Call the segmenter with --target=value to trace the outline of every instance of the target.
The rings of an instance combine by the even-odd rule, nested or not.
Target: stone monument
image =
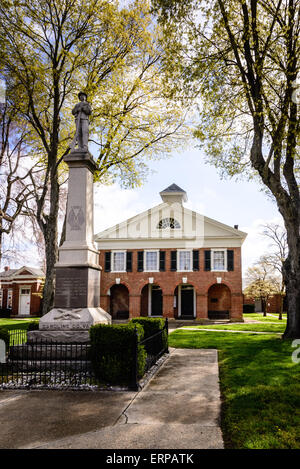
[[[98,252],[93,239],[94,232],[93,203],[93,175],[97,166],[88,150],[89,116],[92,112],[86,93],[80,92],[78,95],[80,102],[76,104],[72,111],[76,124],[76,133],[70,148],[70,153],[63,159],[69,165],[69,179],[66,224],[66,236],[65,241],[59,249],[59,262],[55,265],[56,271],[56,282],[54,308],[39,321],[39,331],[33,331],[28,334],[29,339],[42,339],[66,342],[88,342],[90,326],[99,323],[111,324],[111,316],[100,307],[100,274],[101,268],[98,262]]]

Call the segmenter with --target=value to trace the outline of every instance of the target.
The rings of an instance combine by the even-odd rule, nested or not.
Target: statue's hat
[[[87,99],[87,94],[85,92],[81,91],[78,93],[78,97],[79,99],[81,95],[84,95]]]

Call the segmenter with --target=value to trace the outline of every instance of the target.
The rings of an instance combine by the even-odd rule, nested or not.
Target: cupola
[[[182,204],[188,200],[186,192],[177,185],[174,183],[168,187],[164,190],[160,192],[160,195],[163,201],[164,202],[169,204],[178,203],[182,205]]]

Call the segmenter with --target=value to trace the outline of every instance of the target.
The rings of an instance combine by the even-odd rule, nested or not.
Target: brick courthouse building
[[[23,317],[37,316],[41,314],[41,301],[43,286],[45,275],[40,269],[24,266],[18,269],[11,269],[7,266],[3,272],[0,272],[0,311],[8,311],[10,316]]]
[[[242,320],[243,304],[241,262],[241,246],[247,234],[234,227],[228,226],[183,207],[187,199],[186,192],[174,184],[161,192],[162,203],[115,226],[97,234],[95,238],[100,254],[100,263],[102,267],[101,282],[101,306],[112,315],[113,319],[122,319],[143,316],[163,316],[172,319],[202,320],[207,319],[228,318],[233,321]]]

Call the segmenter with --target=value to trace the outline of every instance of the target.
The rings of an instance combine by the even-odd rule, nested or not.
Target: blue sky
[[[142,187],[135,189],[122,190],[118,184],[108,186],[94,185],[95,202],[94,225],[94,232],[97,233],[162,202],[159,193],[174,182],[187,192],[188,200],[185,206],[218,221],[231,226],[238,225],[240,230],[245,231],[248,235],[242,247],[242,256],[243,276],[248,267],[252,265],[261,255],[270,251],[269,241],[261,235],[262,224],[273,222],[282,224],[282,219],[275,204],[265,193],[261,192],[261,187],[256,181],[236,181],[232,179],[222,180],[215,167],[205,163],[204,155],[198,148],[192,148],[181,153],[174,152],[172,157],[164,160],[152,161],[148,164],[151,170],[146,183]],[[29,243],[23,251],[24,258],[15,264],[11,261],[11,267],[20,267],[20,263],[24,265],[40,266],[36,248]]]
[[[149,175],[147,182],[140,188],[132,190],[125,190],[116,185],[105,187],[95,186],[95,233],[103,230],[161,202],[159,192],[174,182],[187,192],[188,198],[187,207],[216,220],[231,226],[239,225],[239,229],[248,233],[246,240],[243,245],[243,268],[244,272],[259,256],[269,251],[269,241],[260,235],[262,230],[261,225],[268,222],[282,223],[276,204],[260,190],[261,186],[256,181],[236,181],[232,179],[222,180],[215,167],[206,164],[202,151],[196,148],[180,153],[174,153],[173,157],[158,161],[151,161],[149,166],[154,173]]]

